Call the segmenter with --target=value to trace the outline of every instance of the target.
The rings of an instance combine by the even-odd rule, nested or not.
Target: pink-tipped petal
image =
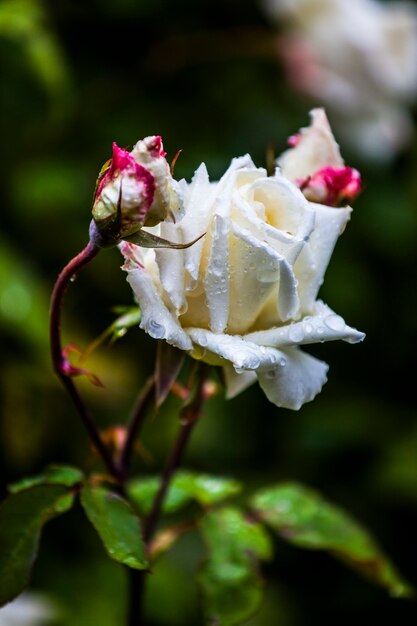
[[[338,167],[326,166],[305,179],[298,179],[296,182],[308,200],[321,203],[330,206],[338,206],[347,200],[349,201],[354,200],[361,191],[362,187],[360,173],[356,169],[349,167]]]

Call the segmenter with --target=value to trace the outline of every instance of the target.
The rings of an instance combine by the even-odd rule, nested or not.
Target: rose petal
[[[310,203],[315,210],[315,226],[308,243],[301,252],[294,266],[294,271],[299,283],[298,291],[301,303],[301,310],[305,313],[312,312],[316,298],[335,245],[338,238],[350,217],[351,210],[349,207],[343,208],[333,208],[322,205]]]
[[[284,321],[295,314],[299,306],[299,301],[297,291],[297,282],[290,266],[286,259],[274,251],[266,242],[259,240],[248,231],[233,224],[233,234],[236,240],[231,244],[232,266],[239,269],[233,276],[231,286],[232,291],[230,315],[229,319],[235,321],[236,326],[240,325],[240,329],[232,332],[242,332],[251,325],[259,315],[272,295],[275,300],[275,322]],[[235,324],[229,323],[232,329]]]
[[[284,152],[277,160],[283,175],[290,180],[304,179],[313,174],[323,167],[327,166],[342,167],[344,162],[341,156],[339,147],[335,140],[328,121],[324,109],[318,108],[311,111],[311,126],[301,129],[299,141],[296,146]]]
[[[184,250],[176,250],[161,248],[155,250],[156,261],[159,268],[160,280],[165,291],[169,297],[178,315],[182,314],[187,309],[184,286]],[[177,228],[175,224],[163,222],[160,228],[160,236],[170,241],[174,241],[177,243],[184,243],[181,230]]]
[[[184,217],[178,225],[178,229],[183,233],[183,241],[191,241],[207,230],[207,226],[210,216],[210,208],[213,201],[214,193],[214,188],[210,184],[206,167],[203,162],[196,171],[185,195],[185,205],[186,209]],[[205,240],[201,240],[192,246],[184,251],[184,264],[186,269],[193,281],[197,281],[199,274],[201,256]]]
[[[218,334],[199,328],[187,328],[186,332],[195,344],[206,350],[208,358],[211,354],[221,358],[215,364],[227,365],[221,359],[229,361],[235,368],[243,370],[255,370],[261,366],[266,367],[270,367],[279,364],[282,358],[282,353],[276,349],[259,346],[254,343],[245,340],[241,337],[236,335]]]
[[[286,360],[285,366],[271,367],[262,367],[257,370],[258,381],[268,399],[277,406],[297,410],[305,403],[312,400],[321,390],[327,379],[328,365],[296,348],[289,348],[281,352]]]
[[[210,316],[210,327],[213,332],[220,333],[224,331],[228,322],[229,308],[229,281],[230,277],[229,256],[229,243],[230,219],[222,217],[221,215],[215,215],[212,226],[212,239],[209,259],[205,276],[204,283],[206,294],[206,298]]]
[[[282,258],[266,243],[256,238],[248,230],[240,228],[234,223],[230,239],[230,265],[235,269],[230,279],[230,308],[227,327],[228,332],[232,334],[241,334],[251,327],[259,315],[263,307],[273,292],[276,294],[278,288]]]
[[[317,301],[315,308],[317,312],[313,315],[309,316],[298,322],[288,324],[284,326],[272,328],[247,334],[244,338],[259,345],[281,348],[292,346],[310,344],[334,340],[343,340],[349,343],[358,343],[364,339],[365,334],[357,330],[346,325],[345,321],[331,309],[321,301]]]
[[[163,301],[152,279],[146,270],[139,268],[128,270],[127,280],[131,287],[140,306],[142,315],[140,326],[143,329],[152,337],[158,339],[164,339],[172,345],[184,350],[189,350],[193,347],[190,339],[166,306]]]
[[[256,373],[252,370],[237,373],[233,366],[225,366],[223,369],[226,387],[226,399],[231,399],[235,397],[257,381]]]

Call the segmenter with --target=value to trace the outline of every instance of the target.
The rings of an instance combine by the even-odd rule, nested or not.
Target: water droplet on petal
[[[287,363],[287,360],[283,357],[279,360],[279,364],[281,367],[285,367]]]
[[[342,317],[336,314],[331,314],[324,319],[325,324],[332,330],[337,331],[342,331],[345,327],[346,326],[345,322]]]
[[[266,378],[270,380],[275,378],[277,372],[276,369],[269,369],[265,374],[265,378]]]
[[[313,331],[313,327],[311,323],[308,322],[304,324],[305,331],[307,334],[311,334]]]
[[[305,335],[304,330],[301,324],[293,324],[289,326],[288,336],[291,342],[298,343],[302,341],[303,341]]]
[[[156,339],[160,339],[165,337],[165,333],[166,333],[165,327],[161,324],[157,323],[154,319],[149,322],[148,328],[148,332],[150,336]]]

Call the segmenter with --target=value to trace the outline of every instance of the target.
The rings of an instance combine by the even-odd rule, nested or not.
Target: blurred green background
[[[181,148],[175,176],[189,178],[203,159],[213,179],[221,175],[232,157],[249,152],[258,165],[264,165],[268,145],[283,150],[288,136],[307,123],[312,102],[292,92],[273,53],[272,31],[255,0],[151,0],[50,0],[4,0],[0,2],[1,150],[2,194],[0,249],[1,414],[0,457],[2,497],[7,483],[38,471],[48,462],[67,462],[91,469],[95,464],[76,414],[50,369],[47,334],[49,295],[59,270],[86,242],[96,173],[110,154],[112,140],[124,147],[149,134],[162,134],[169,159]],[[365,343],[355,346],[339,343],[314,346],[313,353],[330,363],[329,381],[316,400],[295,413],[272,406],[256,386],[227,404],[221,396],[210,402],[188,450],[187,468],[236,476],[251,488],[293,478],[317,488],[366,523],[409,581],[417,583],[415,540],[417,517],[417,430],[414,374],[417,331],[416,271],[417,263],[417,142],[390,164],[379,167],[343,150],[347,163],[361,169],[366,189],[355,204],[352,220],[336,248],[320,296],[352,325],[368,333]],[[374,622],[377,614],[404,626],[415,623],[415,603],[392,599],[325,555],[306,552],[276,542],[276,559],[265,570],[268,583],[265,605],[247,626],[323,626]],[[33,588],[49,594],[61,608],[60,626],[110,626],[123,623],[126,583],[123,570],[108,560],[78,509],[46,527],[41,555],[34,574]],[[124,422],[137,391],[153,367],[156,343],[134,328],[113,347],[101,347],[88,364],[106,384],[104,391],[82,383],[83,392],[103,426]],[[132,304],[118,252],[111,249],[85,269],[67,294],[63,336],[83,348],[113,321],[112,306]],[[163,559],[149,586],[147,600],[150,626],[193,626],[202,623],[194,572],[203,555],[201,542],[191,534]],[[170,400],[162,414],[148,424],[142,442],[149,454],[137,463],[139,471],[157,472],[177,426],[176,403]]]

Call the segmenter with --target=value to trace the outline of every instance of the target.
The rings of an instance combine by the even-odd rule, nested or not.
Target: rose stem
[[[148,411],[154,397],[155,391],[155,378],[153,374],[145,384],[139,395],[127,427],[127,433],[125,441],[120,454],[118,465],[120,473],[123,477],[125,481],[127,479],[129,472],[132,453],[135,439]]]
[[[68,284],[74,275],[87,264],[94,259],[100,250],[91,240],[85,248],[66,265],[59,275],[54,287],[51,299],[50,314],[50,339],[52,363],[55,371],[69,394],[94,446],[101,457],[109,472],[120,482],[122,477],[92,418],[84,403],[72,378],[65,370],[66,362],[61,343],[61,319],[63,299]]]
[[[193,400],[181,413],[181,426],[172,450],[168,458],[162,474],[160,487],[156,495],[150,512],[143,525],[143,538],[148,550],[159,520],[166,495],[173,477],[182,460],[185,449],[193,429],[201,414],[203,403],[206,398],[204,387],[207,376],[207,367],[201,363],[200,368],[200,376]],[[145,579],[147,572],[130,569],[130,601],[128,626],[143,626],[142,609]]]

